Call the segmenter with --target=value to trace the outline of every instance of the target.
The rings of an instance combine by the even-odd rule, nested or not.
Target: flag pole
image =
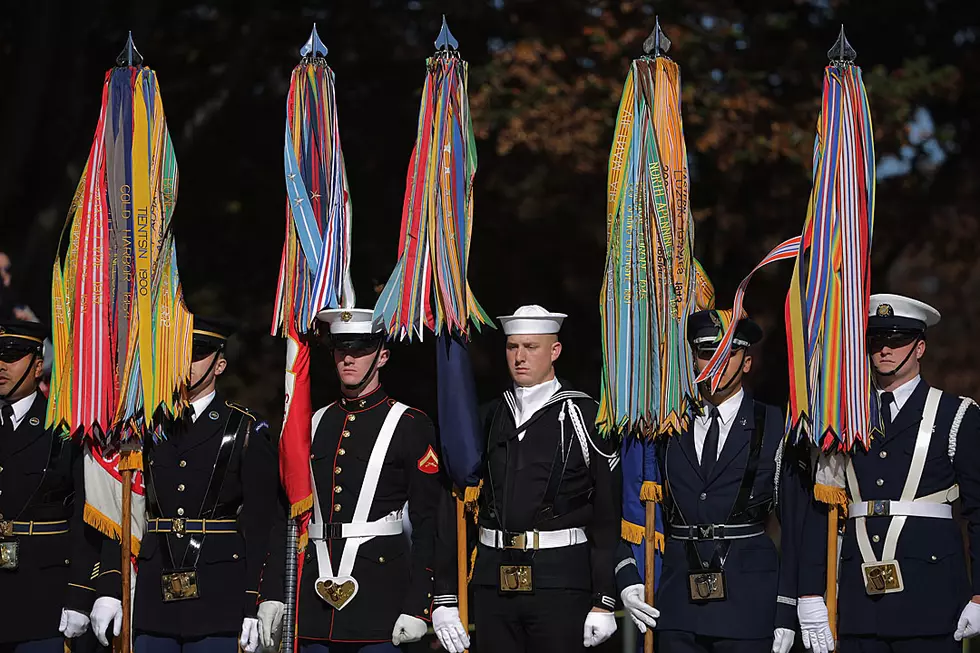
[[[644,571],[645,599],[647,604],[653,607],[655,599],[655,569],[656,533],[656,503],[648,500],[645,504],[645,549]],[[654,653],[653,629],[648,628],[644,637],[644,653]]]
[[[835,503],[828,509],[827,548],[827,568],[826,601],[828,612],[828,619],[832,635],[835,641],[837,640],[837,581],[838,549],[837,545],[838,533],[838,507]]]
[[[467,580],[468,570],[467,547],[465,513],[465,505],[463,499],[457,497],[456,502],[457,557],[457,594],[459,617],[464,629],[469,632],[468,607],[468,584]]]
[[[297,558],[298,529],[297,518],[289,520],[287,529],[286,542],[285,571],[285,590],[284,594],[285,602],[283,622],[282,649],[283,653],[294,653],[294,645],[297,622],[296,617],[297,587],[297,575],[298,571]]]
[[[131,580],[131,499],[132,469],[126,469],[121,472],[122,476],[122,513],[121,536],[121,556],[122,610],[121,649],[122,653],[130,653],[131,645],[131,594],[130,590]]]

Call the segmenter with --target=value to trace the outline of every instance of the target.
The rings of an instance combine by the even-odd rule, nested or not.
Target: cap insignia
[[[889,304],[883,303],[878,306],[876,311],[877,317],[894,317],[894,312],[892,306]]]
[[[713,311],[709,313],[712,324],[716,327],[721,328],[722,325],[719,316]]]
[[[340,317],[343,322],[349,322],[351,321],[353,317],[352,313],[348,311],[343,311],[345,312],[342,312]]]
[[[6,331],[5,327],[1,326],[0,327],[0,336],[4,335],[6,332]]]

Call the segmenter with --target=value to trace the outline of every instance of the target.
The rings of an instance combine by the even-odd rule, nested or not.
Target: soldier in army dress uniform
[[[939,312],[923,302],[897,294],[871,295],[866,339],[885,433],[872,439],[869,450],[852,452],[845,472],[850,503],[840,551],[838,593],[840,649],[849,653],[957,652],[962,648],[961,640],[980,634],[980,411],[974,401],[931,387],[920,375],[920,362],[926,352],[926,330],[940,322]],[[834,647],[818,635],[829,630],[823,596],[808,596],[800,602],[800,623],[809,648],[821,653]],[[821,529],[806,538],[805,558],[826,573],[826,519],[815,522]],[[972,576],[968,573],[960,527],[954,519],[953,503],[958,499],[968,537]]]
[[[394,651],[401,644],[417,641],[425,634],[432,607],[435,516],[442,489],[433,424],[425,414],[386,395],[378,374],[389,358],[382,328],[369,309],[325,310],[319,317],[328,324],[330,344],[343,398],[314,413],[310,462],[314,491],[314,513],[299,591],[297,632],[303,653],[371,652]],[[277,535],[262,581],[260,615],[263,644],[271,647],[283,614],[285,535]],[[412,531],[410,541],[403,531],[403,510],[407,502]]]
[[[94,529],[87,533],[80,516],[84,501],[81,449],[75,441],[67,440],[45,428],[46,399],[38,390],[42,375],[43,343],[48,331],[41,324],[14,320],[0,323],[0,598],[0,653],[63,653],[64,637],[77,637],[86,631],[95,591],[89,576],[98,553],[74,559],[74,552],[96,551],[97,543],[84,543],[85,536],[96,536]]]
[[[229,401],[216,388],[216,379],[226,370],[225,346],[233,330],[226,322],[195,317],[189,410],[168,428],[165,440],[144,443],[144,481],[147,503],[147,528],[140,547],[133,613],[134,646],[137,653],[233,653],[240,645],[250,653],[258,647],[257,605],[259,578],[268,550],[270,527],[278,507],[279,490],[277,450],[266,423],[241,406]],[[100,593],[92,612],[92,625],[97,637],[105,644],[107,627],[118,636],[121,623],[119,542],[105,540],[98,585]]]
[[[514,386],[482,409],[487,440],[480,496],[477,553],[472,579],[477,646],[482,653],[567,652],[599,645],[616,632],[614,560],[620,535],[621,475],[614,443],[601,441],[595,434],[596,401],[556,377],[554,364],[563,350],[557,336],[565,316],[534,305],[521,307],[512,315],[499,318],[507,338],[506,357]],[[440,529],[440,557],[434,626],[445,650],[460,653],[469,644],[456,608],[455,529]]]

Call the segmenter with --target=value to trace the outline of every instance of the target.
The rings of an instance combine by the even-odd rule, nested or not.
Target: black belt
[[[17,521],[6,521],[0,520],[0,537],[24,536],[51,535],[63,534],[69,532],[69,522],[66,520],[54,521],[31,521],[27,522]]]
[[[173,519],[153,518],[147,520],[147,533],[171,533],[181,537],[187,534],[233,534],[238,532],[236,519],[218,519],[210,520],[177,518]]]
[[[669,525],[669,536],[674,539],[690,541],[711,541],[740,539],[758,536],[765,533],[764,523],[760,522],[745,524],[721,524]]]

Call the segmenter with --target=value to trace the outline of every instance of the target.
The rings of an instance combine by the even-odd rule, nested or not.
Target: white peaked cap
[[[373,310],[367,309],[345,308],[347,309],[326,309],[317,314],[317,319],[327,323],[331,334],[350,334],[370,335],[384,331],[380,320],[375,320]]]
[[[501,323],[505,335],[533,335],[556,334],[560,331],[563,321],[568,315],[561,313],[553,313],[538,305],[525,305],[517,309],[513,315],[501,316],[497,318]]]
[[[918,300],[897,294],[875,294],[870,297],[869,314],[869,325],[892,326],[893,321],[898,326],[909,320],[919,322],[925,327],[932,327],[939,323],[941,318],[939,311],[927,304]]]

